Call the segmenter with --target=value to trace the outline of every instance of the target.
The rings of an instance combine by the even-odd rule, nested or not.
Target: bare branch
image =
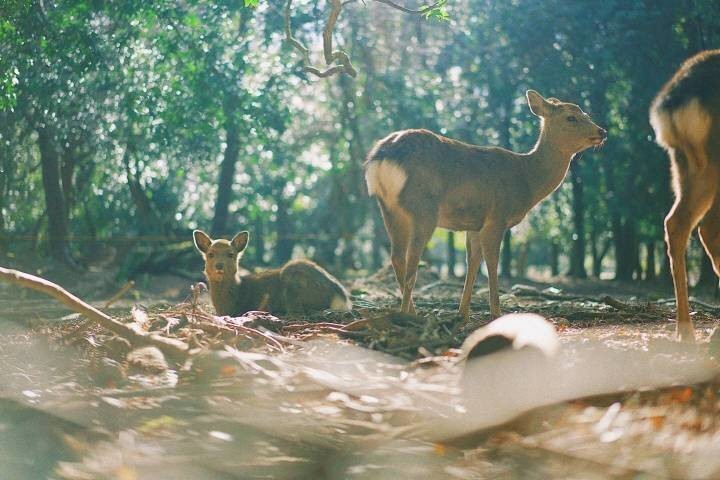
[[[344,6],[355,2],[358,0],[330,0],[331,10],[323,32],[323,53],[325,62],[328,68],[324,69],[313,66],[310,60],[310,50],[292,35],[290,20],[292,0],[286,0],[284,14],[285,40],[302,55],[305,71],[321,78],[328,77],[340,73],[345,73],[354,78],[358,73],[353,66],[347,53],[341,50],[333,50],[333,42],[332,37],[335,26]],[[384,4],[404,13],[416,15],[423,15],[445,4],[446,0],[439,0],[435,3],[416,10],[407,8],[390,0],[372,0],[378,3]]]
[[[15,270],[0,267],[0,278],[25,287],[42,292],[55,298],[71,309],[98,323],[103,327],[129,340],[134,346],[149,345],[155,346],[167,355],[177,361],[181,361],[188,357],[188,346],[182,341],[144,332],[127,325],[114,319],[70,293],[58,285],[45,279]]]
[[[433,4],[428,6],[424,6],[419,9],[410,9],[389,0],[372,0],[379,3],[387,5],[394,9],[398,10],[404,13],[411,14],[424,14],[442,5],[445,2],[442,0],[438,1]],[[343,6],[357,2],[357,0],[347,0],[342,3],[342,7]]]
[[[328,77],[340,73],[345,73],[353,77],[357,76],[357,72],[353,66],[347,53],[341,50],[333,50],[332,43],[332,38],[333,30],[342,10],[343,5],[341,0],[331,0],[331,11],[323,33],[323,49],[325,62],[328,67],[327,69],[323,69],[313,66],[310,60],[309,49],[294,37],[293,37],[290,24],[290,17],[292,0],[287,0],[284,13],[286,41],[302,54],[305,71],[321,78]]]

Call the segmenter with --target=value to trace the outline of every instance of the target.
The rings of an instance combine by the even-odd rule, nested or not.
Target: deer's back
[[[714,115],[720,115],[720,50],[712,50],[703,52],[688,59],[683,65],[659,92],[654,103],[654,108],[672,112],[682,107],[694,99],[698,100],[700,104],[709,109],[714,109]]]
[[[390,162],[399,166],[407,174],[402,189],[397,195],[403,207],[417,215],[426,215],[429,210],[438,211],[440,226],[456,230],[479,230],[488,216],[502,211],[502,216],[523,218],[525,211],[515,205],[524,205],[527,191],[522,162],[518,155],[502,148],[476,146],[445,137],[426,130],[407,130],[394,133],[379,141],[368,156],[366,167],[373,162]],[[507,199],[506,192],[515,192],[511,199]]]
[[[287,263],[281,270],[281,280],[282,288],[285,299],[285,310],[292,312],[304,312],[328,309],[341,310],[348,310],[350,306],[348,293],[340,283],[330,274],[320,266],[308,260],[295,260]]]
[[[276,313],[317,311],[327,309],[346,310],[350,308],[349,295],[342,285],[326,271],[316,264],[307,260],[294,260],[287,263],[281,268],[268,270],[243,276],[227,292],[221,291],[212,292],[214,306],[220,315],[239,315],[252,310],[260,310]]]
[[[662,88],[653,102],[650,112],[650,120],[655,131],[658,143],[671,151],[673,178],[673,189],[677,192],[683,190],[688,179],[715,185],[720,179],[720,50],[710,50],[698,54],[688,59],[668,82]]]

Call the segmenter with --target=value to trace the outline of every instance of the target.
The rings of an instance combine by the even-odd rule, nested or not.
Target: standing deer
[[[712,260],[715,272],[720,276],[720,198],[718,194],[720,183],[720,49],[700,53],[688,59],[656,96],[650,110],[650,119],[658,143],[667,150],[671,161],[672,187],[675,194],[675,202],[665,220],[665,236],[675,291],[677,314],[677,334],[680,340],[694,342],[694,330],[689,312],[688,289],[685,255],[691,231],[699,224],[699,235],[706,251]]]
[[[369,194],[377,198],[391,243],[391,260],[402,295],[401,311],[414,313],[412,294],[421,253],[436,227],[466,232],[467,271],[459,313],[468,321],[471,296],[478,269],[484,256],[488,269],[490,310],[493,317],[500,316],[497,271],[501,241],[506,230],[520,222],[530,209],[556,189],[565,177],[574,154],[594,145],[602,145],[608,134],[576,105],[542,97],[537,91],[528,90],[526,95],[531,112],[540,118],[540,136],[534,148],[528,153],[516,153],[503,148],[475,146],[441,136],[426,130],[407,130],[395,132],[376,143],[365,162],[365,173]]]

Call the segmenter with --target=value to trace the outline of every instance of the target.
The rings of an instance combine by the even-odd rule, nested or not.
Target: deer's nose
[[[604,129],[600,127],[598,128],[599,134],[603,139],[606,139],[608,134],[607,130]]]

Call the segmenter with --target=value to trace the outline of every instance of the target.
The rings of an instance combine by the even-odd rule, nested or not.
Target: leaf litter
[[[502,295],[503,311],[530,311],[547,317],[558,330],[563,350],[552,362],[530,362],[511,351],[485,357],[467,367],[459,359],[459,349],[466,337],[489,320],[485,292],[475,293],[470,324],[464,326],[455,313],[461,284],[432,277],[426,269],[422,274],[417,317],[395,313],[394,281],[387,270],[354,285],[354,309],[351,313],[321,312],[311,316],[275,316],[252,312],[240,318],[214,317],[203,300],[193,296],[183,303],[127,308],[115,317],[139,329],[186,341],[192,349],[188,362],[175,365],[152,347],[132,348],[128,342],[76,316],[54,323],[13,324],[0,330],[0,391],[4,403],[0,424],[14,433],[22,430],[24,416],[45,416],[48,430],[25,432],[29,439],[44,438],[51,443],[19,452],[0,439],[0,452],[36,458],[32,472],[65,479],[104,478],[454,478],[714,478],[720,475],[720,439],[717,364],[706,343],[719,313],[712,305],[697,305],[695,320],[702,343],[687,347],[672,341],[672,304],[601,295],[581,295],[543,286],[517,285]],[[29,463],[19,460],[3,466],[7,478],[23,478]]]

